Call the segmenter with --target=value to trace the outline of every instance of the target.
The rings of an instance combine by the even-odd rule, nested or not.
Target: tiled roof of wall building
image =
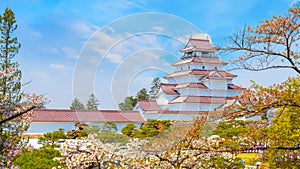
[[[134,123],[140,123],[145,121],[140,112],[136,111],[129,111],[107,110],[98,110],[94,111],[90,110],[79,111],[69,110],[47,109],[43,109],[39,110],[33,110],[33,117],[32,122],[118,122],[125,123],[129,122]]]

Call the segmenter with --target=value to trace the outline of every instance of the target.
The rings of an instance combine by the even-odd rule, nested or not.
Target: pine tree
[[[119,105],[119,109],[122,110],[133,110],[133,109],[137,103],[137,99],[132,97],[133,96],[129,96],[125,98],[124,101],[124,102],[117,104]]]
[[[155,99],[158,92],[160,88],[160,84],[161,82],[160,78],[156,77],[157,78],[154,78],[151,84],[150,90],[149,93],[150,99]]]
[[[86,107],[87,110],[98,110],[98,105],[100,104],[98,100],[94,94],[91,94],[87,102]]]
[[[26,113],[36,107],[41,106],[43,98],[35,95],[32,97],[21,92],[21,79],[22,75],[21,70],[17,67],[19,66],[17,62],[13,62],[12,59],[17,55],[18,51],[21,46],[16,37],[12,36],[17,27],[14,12],[10,9],[6,9],[4,13],[0,17],[0,166],[6,168],[11,168],[11,161],[14,160],[14,156],[15,152],[19,151],[24,148],[24,144],[22,144],[21,137],[22,133],[28,129],[29,125],[30,114]]]
[[[139,100],[149,100],[149,96],[146,89],[144,88],[142,88],[136,95],[136,99]]]
[[[85,110],[85,107],[83,103],[81,102],[80,101],[78,98],[75,98],[72,102],[71,107],[70,105],[70,110]]]

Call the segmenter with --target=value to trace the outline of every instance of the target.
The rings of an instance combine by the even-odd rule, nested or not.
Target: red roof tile
[[[139,111],[127,111],[109,110],[85,111],[63,110],[47,109],[43,109],[41,110],[33,110],[33,118],[32,122],[121,122],[125,123],[128,122],[137,123],[144,122],[144,120]]]
[[[224,62],[218,59],[212,58],[206,58],[195,57],[191,58],[183,59],[178,62],[174,64],[173,65],[173,66],[185,64],[190,63],[197,63],[212,64],[218,64],[227,65],[229,63],[225,62]]]
[[[186,75],[191,74],[192,70],[185,70],[187,71],[183,71],[175,72],[166,76],[163,77],[165,78],[171,78],[179,76],[183,76]]]
[[[206,111],[182,111],[168,110],[162,110],[157,113],[159,114],[201,114],[205,115],[209,113]]]
[[[224,77],[236,77],[238,76],[225,71],[211,70],[206,70],[192,69],[194,70],[189,70],[177,72],[171,74],[163,77],[166,78],[171,78],[181,76],[190,75],[188,74],[193,75],[198,75],[207,76],[214,72],[217,72]]]
[[[232,80],[232,78],[230,77],[224,77],[220,76],[222,77],[208,76],[204,76],[206,77],[201,78],[201,81],[208,80]]]
[[[160,110],[160,108],[155,100],[150,100],[152,101],[148,100],[139,100],[137,104],[140,106],[142,110],[147,111],[156,111]]]
[[[206,87],[203,83],[186,83],[184,84],[178,84],[174,89],[189,88],[198,88],[207,89],[207,85]]]
[[[179,93],[175,90],[173,89],[175,88],[177,84],[167,84],[161,83],[160,86],[162,90],[165,94],[172,95],[179,95]]]
[[[32,121],[35,122],[78,122],[77,116],[75,115],[74,111],[66,110],[53,110],[47,109],[45,110],[33,110],[33,117]]]
[[[181,96],[174,99],[174,100],[170,102],[171,104],[174,103],[184,103],[182,102],[189,103],[200,103],[217,104],[222,104],[226,103],[227,98],[223,97],[216,97],[200,96]]]
[[[190,38],[188,44],[190,44],[193,46],[189,46],[184,49],[180,50],[180,52],[185,52],[200,51],[215,52],[216,50],[210,42],[209,40],[199,39],[194,39]]]
[[[242,88],[242,87],[232,84],[228,84],[228,89],[236,89],[241,90]]]
[[[238,76],[225,71],[221,71],[219,72],[222,76],[227,77],[236,77]]]

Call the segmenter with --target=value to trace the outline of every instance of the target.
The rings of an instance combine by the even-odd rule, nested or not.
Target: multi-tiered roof
[[[208,35],[204,34],[199,35],[192,35],[184,49],[180,50],[183,54],[180,60],[176,63],[172,65],[176,68],[176,71],[164,77],[167,82],[165,83],[161,83],[161,87],[156,100],[151,102],[154,104],[158,104],[152,107],[160,107],[160,110],[190,112],[190,111],[203,112],[207,112],[218,109],[232,101],[234,96],[238,96],[241,88],[233,84],[232,79],[238,76],[225,71],[223,67],[229,63],[221,61],[215,53],[216,51]]]

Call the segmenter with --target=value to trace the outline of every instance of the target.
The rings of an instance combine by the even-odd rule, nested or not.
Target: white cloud
[[[43,37],[43,34],[37,31],[31,30],[30,35],[31,33],[31,37],[35,38],[39,38]]]
[[[118,54],[109,54],[105,56],[107,57],[105,58],[108,58],[112,64],[113,63],[118,64],[122,62],[122,56]]]
[[[93,34],[93,33],[99,29],[99,27],[93,24],[90,24],[77,21],[76,21],[69,23],[69,28],[77,34],[83,36],[81,37],[87,38]]]
[[[158,32],[163,32],[164,30],[164,28],[159,26],[154,26],[153,29]]]
[[[57,48],[51,47],[48,49],[49,52],[53,54],[57,54],[59,51]]]
[[[62,64],[54,64],[52,63],[48,65],[50,66],[50,67],[57,70],[62,71],[66,71],[66,66]]]
[[[77,59],[78,57],[78,51],[75,50],[75,49],[64,46],[65,47],[61,47],[60,49],[66,56],[66,57],[70,58],[74,58]]]

